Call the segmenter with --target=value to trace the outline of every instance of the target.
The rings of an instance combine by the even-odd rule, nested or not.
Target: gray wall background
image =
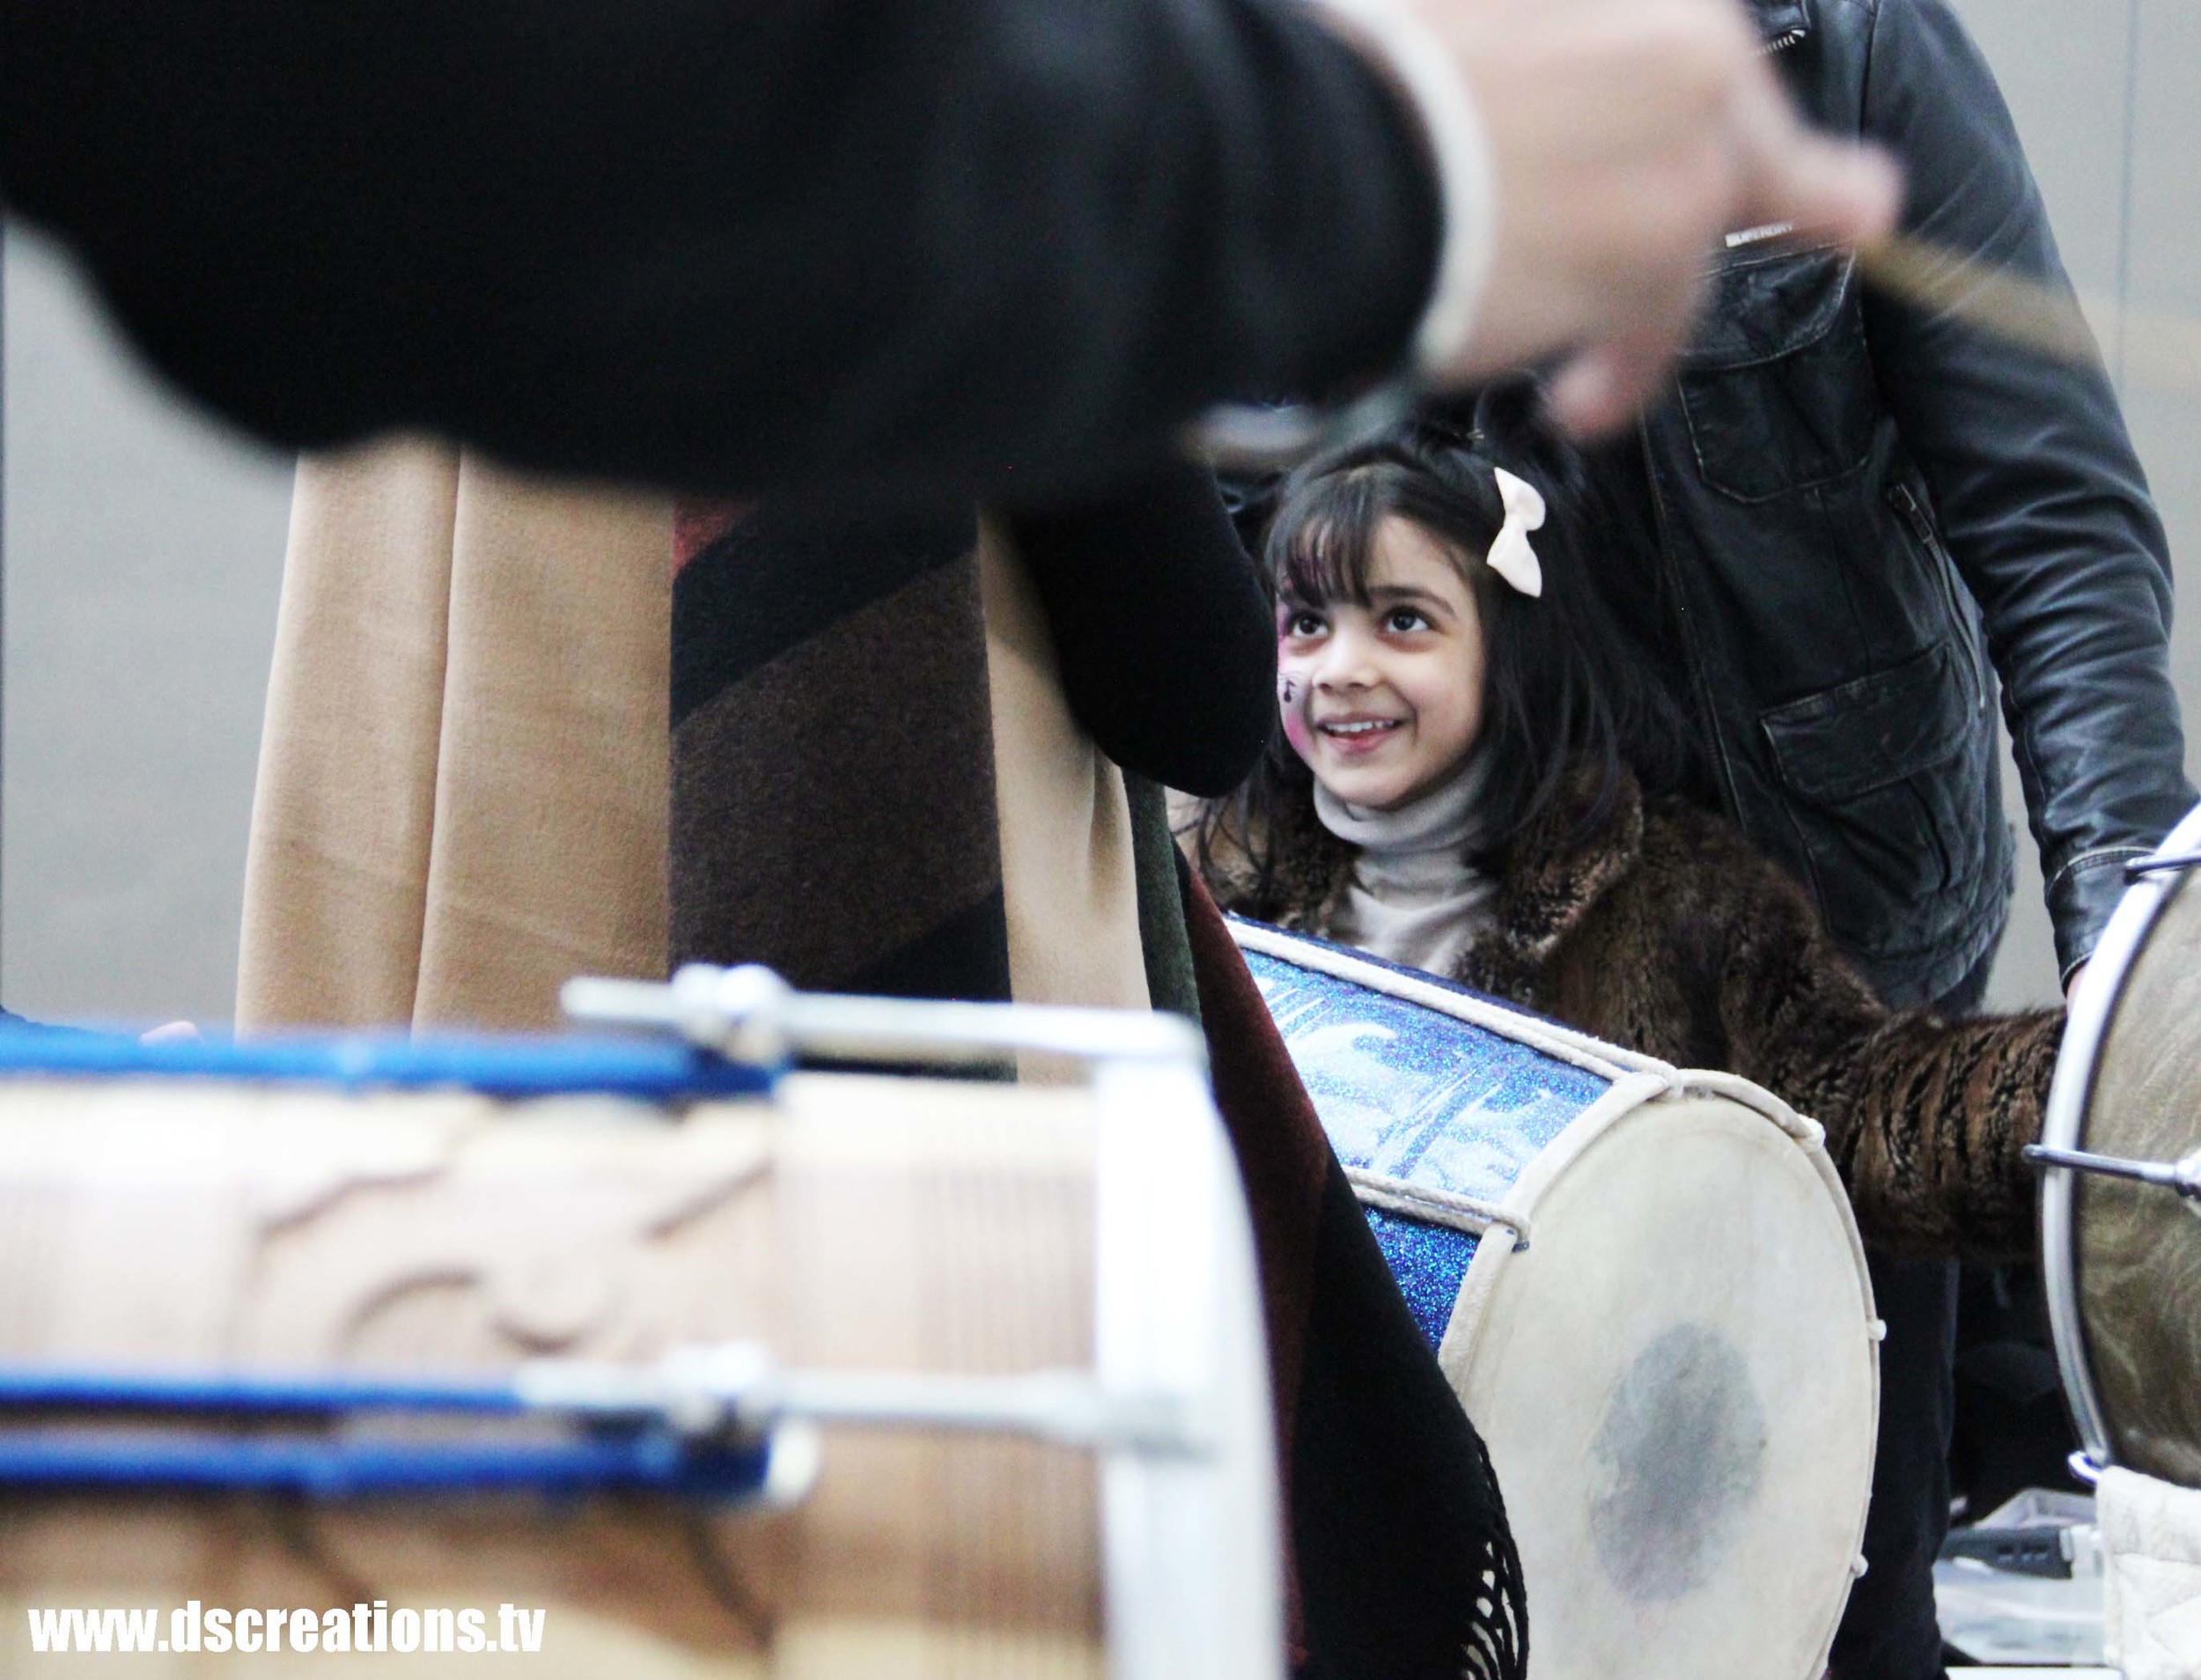
[[[114,341],[50,247],[11,229],[5,245],[5,718],[0,812],[0,999],[34,1016],[227,1021],[232,1008],[245,844],[287,516],[290,464],[199,419],[156,390]],[[2201,612],[2190,580],[2201,545],[2201,394],[2150,388],[2142,315],[2201,317],[2201,112],[2191,67],[2201,63],[2201,8],[2186,0],[1957,0],[2004,82],[2075,276],[2114,367],[2123,363],[2127,413],[2171,530],[2189,599],[2174,652],[2188,719],[2201,726]],[[2036,866],[2025,845],[2014,917],[1990,998],[2002,1007],[2052,999],[2057,993]],[[2012,812],[2021,809],[2013,773],[2005,767]]]
[[[205,422],[158,389],[111,335],[52,248],[10,229],[5,253],[5,588],[4,779],[0,779],[0,1001],[30,1017],[228,1021],[232,1011],[246,839],[288,518],[290,463]]]

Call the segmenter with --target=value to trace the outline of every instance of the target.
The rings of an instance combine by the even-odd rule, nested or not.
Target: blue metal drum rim
[[[733,1447],[696,1447],[659,1428],[585,1435],[559,1441],[431,1445],[408,1441],[224,1435],[158,1431],[0,1431],[0,1487],[21,1491],[112,1491],[282,1494],[328,1501],[385,1499],[465,1498],[505,1493],[564,1499],[602,1493],[648,1493],[681,1499],[720,1501],[755,1497],[767,1484],[770,1440]]]
[[[114,1490],[283,1494],[328,1500],[520,1493],[563,1499],[606,1492],[644,1492],[710,1501],[755,1497],[767,1484],[771,1436],[683,1435],[655,1418],[577,1422],[547,1417],[509,1383],[494,1378],[157,1372],[0,1365],[0,1412],[17,1420],[0,1427],[0,1488],[55,1491]],[[419,1419],[537,1418],[556,1426],[525,1433],[423,1437]],[[372,1432],[370,1419],[410,1419],[407,1432]],[[61,1414],[52,1424],[33,1422],[42,1412]]]
[[[0,1079],[151,1079],[310,1085],[343,1090],[460,1088],[508,1100],[571,1094],[607,1094],[655,1102],[760,1095],[772,1089],[777,1070],[740,1063],[675,1040],[573,1035],[372,1034],[275,1036],[242,1042],[220,1039],[148,1044],[125,1035],[0,1026]]]

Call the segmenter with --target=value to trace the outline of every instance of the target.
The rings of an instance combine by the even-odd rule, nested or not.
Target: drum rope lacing
[[[1365,1205],[1420,1219],[1481,1237],[1492,1226],[1502,1227],[1513,1234],[1514,1251],[1524,1251],[1530,1246],[1531,1221],[1527,1213],[1509,1208],[1501,1203],[1430,1186],[1348,1165],[1343,1170],[1359,1201]]]

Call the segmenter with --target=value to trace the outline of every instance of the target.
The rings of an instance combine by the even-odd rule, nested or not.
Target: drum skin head
[[[1648,1102],[1540,1155],[1518,1189],[1534,1200],[1532,1247],[1485,1241],[1473,1262],[1439,1356],[1491,1450],[1525,1569],[1537,1675],[1551,1680],[1816,1676],[1853,1575],[1873,1448],[1878,1382],[1870,1299],[1847,1209],[1825,1155],[1736,1101],[1697,1094]]]
[[[2201,1368],[2201,1219],[2167,1189],[2082,1174],[2077,1189],[2077,1276],[2088,1360],[2116,1463],[2189,1487],[2201,1487],[2201,1386],[2191,1374]],[[2079,1141],[2088,1151],[2149,1161],[2175,1161],[2201,1146],[2201,899],[2190,875],[2175,888],[2124,978],[2101,1051]]]

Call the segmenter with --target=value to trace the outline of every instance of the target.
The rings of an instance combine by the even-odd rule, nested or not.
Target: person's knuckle
[[[1739,196],[1736,164],[1729,149],[1712,143],[1680,146],[1667,156],[1655,188],[1640,195],[1635,208],[1642,221],[1636,238],[1667,267],[1693,269],[1703,263],[1710,238],[1726,228],[1727,218]]]
[[[1737,8],[1728,0],[1657,0],[1640,18],[1653,38],[1661,76],[1675,91],[1700,99],[1713,97],[1748,72],[1753,60],[1747,28]]]

